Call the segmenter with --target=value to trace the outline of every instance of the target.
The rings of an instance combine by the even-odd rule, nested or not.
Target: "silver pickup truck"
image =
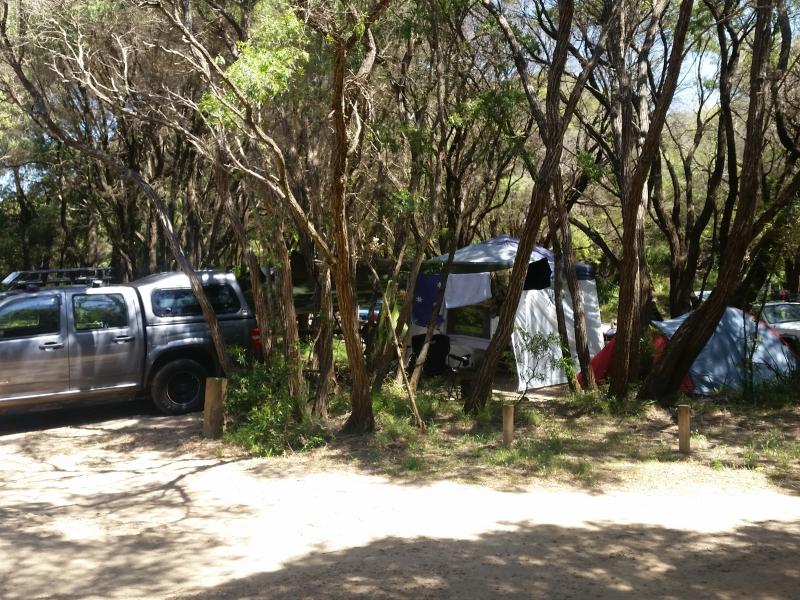
[[[219,373],[209,331],[185,275],[181,273],[161,273],[123,285],[45,287],[0,293],[0,408],[98,396],[149,393],[158,408],[167,414],[180,414],[199,409],[203,404],[205,378]],[[255,320],[234,275],[225,273],[201,272],[201,280],[218,317],[225,342],[246,348],[259,338]]]

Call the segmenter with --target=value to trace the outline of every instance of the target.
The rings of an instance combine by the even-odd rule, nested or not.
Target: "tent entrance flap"
[[[547,259],[542,259],[538,261],[531,262],[528,267],[523,289],[526,290],[543,290],[551,286],[552,273],[550,265]]]
[[[533,342],[536,336],[558,336],[558,330],[554,291],[552,287],[544,290],[534,290],[524,291],[516,312],[515,325],[512,335],[512,343],[518,375],[518,391],[522,391],[566,383],[567,379],[565,371],[553,365],[551,358],[560,359],[562,355],[557,343],[547,352],[533,350],[540,345]],[[602,327],[595,281],[580,280],[579,288],[584,305],[589,350],[592,357],[603,348]],[[565,288],[560,299],[563,304],[571,355],[577,369],[574,327],[574,309],[568,292]]]

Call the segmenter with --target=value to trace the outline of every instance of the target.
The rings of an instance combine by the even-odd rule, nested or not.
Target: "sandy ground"
[[[418,485],[394,481],[347,464],[318,463],[303,457],[260,461],[229,454],[220,445],[199,439],[200,417],[167,418],[121,408],[121,412],[67,412],[12,420],[0,413],[0,598],[380,598],[800,598],[800,497],[764,486],[719,486],[711,482],[692,483],[678,465],[667,465],[663,477],[641,489],[582,490],[534,485],[512,492],[440,480]]]

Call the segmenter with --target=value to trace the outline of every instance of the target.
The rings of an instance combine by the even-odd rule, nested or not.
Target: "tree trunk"
[[[465,402],[465,411],[474,412],[484,406],[490,396],[493,377],[502,353],[509,343],[532,251],[538,236],[553,179],[561,159],[563,138],[587,76],[599,55],[595,54],[589,64],[585,65],[580,77],[574,86],[563,112],[560,110],[561,80],[567,55],[574,5],[570,0],[559,4],[559,18],[553,64],[548,74],[546,101],[546,117],[529,81],[527,65],[513,29],[491,0],[483,0],[482,4],[494,17],[511,49],[517,73],[522,82],[532,118],[536,120],[546,147],[546,152],[536,177],[512,269],[506,298],[501,307],[498,324],[476,375],[472,392]],[[598,50],[602,48],[604,41],[598,45]]]
[[[298,417],[303,417],[307,412],[304,384],[299,350],[300,346],[300,341],[298,325],[294,302],[291,260],[284,236],[284,226],[282,218],[279,218],[273,230],[273,244],[279,264],[279,293],[284,316],[284,351],[288,368],[288,385],[290,394],[295,400]]]
[[[560,340],[560,348],[562,357],[567,358],[572,361],[571,351],[563,301],[563,278],[561,273],[563,261],[561,242],[559,238],[559,229],[558,218],[550,210],[549,217],[554,258],[554,269],[552,275],[552,283],[554,291],[554,302],[556,310],[556,314],[557,328]],[[577,383],[574,377],[568,377],[568,386],[573,393],[577,388]],[[555,193],[555,184],[553,187]]]
[[[640,355],[640,336],[643,301],[643,292],[648,290],[650,281],[644,281],[644,223],[647,201],[646,186],[652,163],[658,155],[661,135],[668,110],[676,89],[683,59],[683,51],[693,4],[693,0],[682,0],[674,32],[673,43],[663,87],[651,119],[646,105],[645,90],[640,86],[638,90],[640,102],[637,106],[640,120],[640,152],[638,158],[634,160],[634,123],[632,102],[633,86],[626,64],[628,29],[630,16],[623,11],[620,15],[617,44],[613,47],[613,60],[618,79],[615,99],[616,115],[614,126],[621,158],[617,177],[622,205],[623,227],[623,253],[620,283],[618,326],[610,379],[610,391],[616,398],[624,397],[633,378],[638,376]],[[658,15],[654,12],[648,36],[656,24]],[[639,56],[646,56],[649,49],[646,43]],[[641,59],[637,75],[642,78]],[[666,3],[660,3],[661,11]]]
[[[21,253],[21,269],[28,270],[32,268],[32,263],[30,253],[31,244],[30,241],[30,230],[34,217],[33,211],[28,201],[26,193],[20,176],[19,167],[14,167],[12,171],[15,185],[16,199],[19,205],[20,213],[19,221],[20,229]]]
[[[332,296],[332,288],[330,270],[328,265],[322,264],[319,274],[320,315],[318,339],[316,345],[316,352],[318,359],[319,378],[314,403],[313,414],[324,421],[328,419],[328,408],[331,388],[335,377],[333,355],[334,318]]]
[[[688,317],[671,339],[663,355],[645,382],[639,394],[640,398],[655,398],[664,400],[676,391],[686,373],[713,333],[740,281],[743,262],[752,238],[753,219],[760,195],[761,153],[763,148],[764,126],[767,111],[766,102],[767,69],[771,38],[771,22],[774,5],[771,0],[758,0],[750,77],[749,102],[744,152],[742,158],[740,184],[731,234],[727,239],[725,253],[722,257],[717,282],[708,300]],[[729,160],[735,161],[735,156],[729,156]]]
[[[458,240],[461,229],[462,220],[459,215],[450,243],[450,247],[447,260],[440,273],[440,279],[439,288],[426,329],[425,336],[422,347],[415,363],[409,382],[409,386],[411,393],[416,393],[417,388],[422,375],[432,339],[437,325],[438,316],[445,301],[446,284],[451,270],[455,252],[457,248]]]
[[[558,221],[561,233],[561,252],[563,257],[564,271],[573,308],[575,344],[584,389],[592,390],[596,388],[594,373],[591,367],[591,357],[588,345],[588,338],[583,297],[579,287],[575,265],[575,258],[567,209],[564,202],[562,181],[559,167],[554,177],[554,184],[553,189],[555,206],[558,213]],[[561,270],[556,261],[556,271]],[[563,305],[557,293],[558,303]]]
[[[39,127],[66,145],[106,165],[141,189],[159,216],[173,254],[180,268],[186,275],[208,326],[220,368],[227,378],[232,372],[232,366],[226,351],[217,317],[206,295],[199,278],[192,265],[186,257],[179,243],[162,197],[158,193],[143,177],[139,172],[132,169],[113,156],[92,146],[87,145],[73,138],[53,120],[43,95],[33,82],[28,78],[16,53],[16,49],[8,37],[6,29],[2,28],[0,34],[3,55],[6,62],[13,71],[17,79],[30,96],[32,101],[28,106],[20,106]]]
[[[785,277],[784,288],[791,294],[800,294],[800,251],[795,251],[794,255],[785,259],[785,268],[784,266]]]
[[[340,41],[336,45],[332,88],[334,129],[331,162],[331,183],[330,196],[336,259],[332,267],[337,294],[337,300],[352,381],[351,398],[352,411],[344,426],[345,432],[364,433],[374,430],[374,417],[372,409],[371,390],[360,338],[357,315],[357,307],[354,290],[355,280],[355,267],[349,241],[346,200],[346,181],[348,169],[348,139],[345,110],[344,85],[347,52],[344,43]]]
[[[256,322],[259,330],[259,339],[260,343],[257,358],[265,362],[269,361],[272,350],[269,332],[270,324],[270,316],[265,302],[261,277],[261,271],[258,259],[252,250],[244,224],[234,203],[230,190],[228,173],[223,163],[222,156],[220,154],[215,162],[217,193],[223,203],[228,218],[242,252],[249,274],[252,295]]]
[[[511,337],[517,309],[522,293],[529,262],[546,208],[549,185],[544,180],[550,180],[553,172],[560,159],[561,149],[560,143],[557,148],[549,149],[540,170],[540,179],[535,182],[523,229],[511,274],[506,298],[501,306],[497,328],[494,333],[475,376],[472,392],[466,400],[464,408],[465,412],[474,412],[483,407],[489,398],[494,375],[502,353],[507,347]]]

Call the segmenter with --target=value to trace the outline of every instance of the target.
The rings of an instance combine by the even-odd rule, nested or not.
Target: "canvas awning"
[[[467,273],[490,272],[508,269],[512,268],[516,257],[519,244],[519,240],[508,236],[498,236],[482,242],[461,248],[455,252],[451,273]],[[550,273],[555,272],[554,254],[549,250],[541,247],[535,247],[531,253],[530,264],[539,266],[533,267],[540,276],[545,276],[544,264],[548,264],[550,268]],[[595,269],[591,265],[577,263],[575,268],[578,279],[589,280],[595,279]],[[430,267],[435,267],[443,265],[447,262],[448,254],[442,254],[425,262]],[[543,287],[549,286],[549,280]]]

